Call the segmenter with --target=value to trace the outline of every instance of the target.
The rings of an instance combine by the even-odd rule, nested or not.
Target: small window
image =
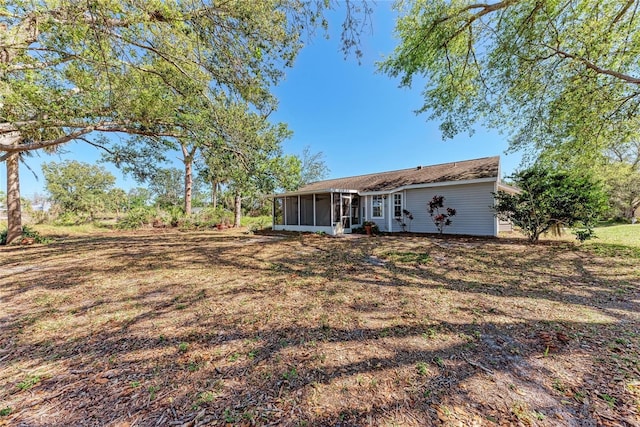
[[[373,196],[372,197],[372,217],[375,218],[383,218],[383,196],[381,195],[375,195]]]
[[[401,218],[403,214],[402,209],[402,194],[398,193],[399,194],[394,194],[394,218]]]

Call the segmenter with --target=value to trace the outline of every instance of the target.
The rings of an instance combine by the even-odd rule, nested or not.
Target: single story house
[[[306,232],[324,232],[331,235],[351,233],[353,229],[362,227],[365,221],[375,222],[381,231],[388,232],[408,231],[413,232],[438,233],[428,211],[428,203],[435,195],[444,196],[444,206],[456,209],[457,213],[452,219],[452,224],[445,228],[445,233],[486,236],[497,236],[499,231],[510,229],[510,225],[501,223],[493,212],[494,197],[492,193],[499,190],[516,191],[500,182],[500,157],[496,156],[429,166],[419,166],[409,169],[320,181],[306,185],[296,191],[273,195],[273,229]],[[407,211],[413,219],[408,218]]]

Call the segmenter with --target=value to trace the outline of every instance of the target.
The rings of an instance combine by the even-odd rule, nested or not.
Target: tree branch
[[[48,147],[63,144],[78,138],[95,130],[94,127],[91,126],[86,128],[78,130],[64,136],[50,140],[17,144],[7,145],[6,142],[0,139],[0,151],[11,153],[29,151]]]
[[[16,143],[23,139],[16,127],[6,123],[0,124],[0,151],[8,153],[30,151],[63,144],[80,138],[94,131],[103,132],[115,132],[152,137],[157,136],[175,137],[178,138],[184,135],[180,132],[175,130],[169,131],[165,131],[150,129],[144,129],[121,123],[108,122],[104,122],[93,125],[89,125],[80,127],[76,130],[61,137],[43,141],[28,142],[20,144]],[[66,124],[54,127],[75,127],[72,125]]]
[[[553,51],[557,55],[562,58],[567,58],[575,60],[583,64],[583,65],[599,74],[608,75],[627,82],[640,85],[640,79],[632,76],[615,71],[602,68],[590,61],[585,58],[563,51],[561,49],[544,44],[543,46]]]
[[[431,34],[433,34],[436,27],[441,24],[461,15],[463,13],[475,9],[483,9],[480,11],[471,15],[461,27],[454,32],[448,39],[450,41],[454,39],[459,35],[475,21],[485,15],[498,10],[505,8],[518,1],[519,0],[505,0],[498,3],[492,4],[482,3],[469,5],[462,8],[453,14],[444,16],[434,21],[428,30],[424,32],[424,34],[421,39],[410,48],[411,49],[403,55],[408,57],[423,43],[424,43]],[[446,42],[442,47],[446,49]]]
[[[458,10],[455,14],[443,17],[436,21],[434,23],[431,28],[432,31],[436,26],[462,14],[463,13],[475,9],[482,9],[468,18],[463,26],[458,29],[450,38],[451,39],[455,38],[478,19],[488,14],[508,7],[519,0],[505,0],[500,2],[492,4],[472,4]]]
[[[68,55],[55,61],[34,63],[30,64],[14,64],[6,68],[6,72],[10,73],[18,71],[37,70],[46,69],[44,68],[53,67],[78,58],[74,55]]]
[[[111,150],[105,147],[104,145],[96,143],[88,139],[83,137],[80,137],[76,139],[86,142],[88,144],[93,146],[99,149],[103,150],[112,155],[114,155],[114,152]]]
[[[627,2],[613,20],[611,24],[610,28],[613,29],[613,26],[622,18],[629,8],[630,6],[634,4],[635,0],[628,0]]]

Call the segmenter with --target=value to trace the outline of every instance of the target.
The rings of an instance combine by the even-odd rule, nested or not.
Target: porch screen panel
[[[291,197],[286,197],[285,209],[286,211],[286,218],[285,216],[286,225],[298,225],[298,196],[293,196]]]
[[[337,223],[341,221],[341,197],[340,193],[333,193],[333,211],[334,209],[333,217],[333,221]]]
[[[316,226],[331,226],[331,201],[330,194],[320,194],[316,195]]]
[[[274,201],[274,221],[275,225],[284,225],[284,221],[283,208],[284,199],[282,198],[275,198]]]
[[[351,208],[351,216],[352,226],[355,224],[359,224],[361,223],[360,218],[360,200],[359,196],[355,195],[353,197],[352,195]]]
[[[351,195],[347,193],[343,193],[341,201],[341,213],[342,217],[341,218],[343,228],[350,228],[351,226],[350,207],[351,209]]]
[[[301,225],[314,225],[313,204],[313,195],[306,195],[304,196],[300,196],[300,221]]]

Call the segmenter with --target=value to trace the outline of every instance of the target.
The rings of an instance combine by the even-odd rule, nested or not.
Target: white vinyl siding
[[[495,182],[482,183],[407,190],[405,200],[405,208],[413,214],[414,219],[411,223],[411,232],[419,232],[436,233],[438,232],[428,212],[428,202],[436,195],[441,195],[445,197],[444,206],[456,209],[457,213],[452,219],[452,225],[445,227],[444,234],[462,234],[488,236],[496,235],[497,227],[497,221],[492,208],[494,202],[492,193],[494,189]],[[393,229],[400,228],[396,220]]]
[[[365,207],[365,214],[362,221],[370,221],[376,223],[381,231],[385,232],[389,231],[387,220],[384,218],[388,216],[389,196],[385,195],[379,196],[382,200],[382,205],[381,203],[383,217],[373,217],[373,198],[376,196],[370,195],[362,196],[362,202]]]

